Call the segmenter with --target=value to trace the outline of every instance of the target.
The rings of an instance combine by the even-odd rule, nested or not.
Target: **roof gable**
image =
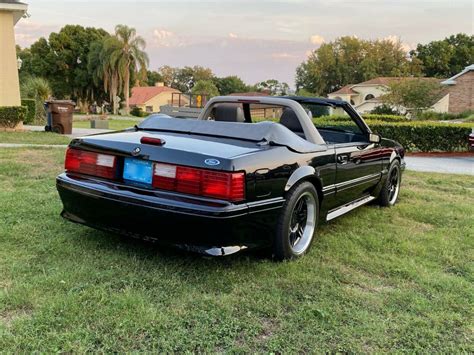
[[[472,65],[467,66],[464,70],[450,78],[442,82],[441,83],[441,84],[446,85],[455,85],[456,83],[455,79],[471,71],[474,71],[474,64],[470,64]]]
[[[154,86],[152,87],[136,87],[132,88],[132,95],[129,100],[130,105],[140,105],[144,104],[150,100],[154,97],[162,93],[166,92],[170,92],[170,93],[174,92],[179,93],[180,91],[176,89],[164,86]]]
[[[355,85],[353,84],[349,84],[344,86],[338,90],[329,94],[330,95],[354,95],[359,94],[353,90],[352,91],[352,87]]]

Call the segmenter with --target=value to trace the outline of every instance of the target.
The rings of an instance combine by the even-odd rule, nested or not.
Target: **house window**
[[[375,97],[373,94],[369,94],[365,96],[365,100],[367,101],[368,100],[374,99]]]
[[[149,113],[153,113],[153,106],[146,106],[146,112]]]

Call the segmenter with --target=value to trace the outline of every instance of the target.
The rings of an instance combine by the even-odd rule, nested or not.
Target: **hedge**
[[[430,111],[427,111],[423,112],[416,117],[414,118],[417,120],[458,120],[467,118],[473,115],[474,115],[474,111],[470,110],[472,111],[466,111],[459,113],[442,113]]]
[[[36,117],[36,101],[33,99],[22,99],[21,101],[21,105],[27,107],[27,113],[25,118],[24,123],[29,124],[33,123]]]
[[[385,138],[392,139],[400,143],[407,151],[420,151],[424,152],[439,151],[447,152],[454,151],[462,151],[467,149],[467,144],[468,137],[474,127],[472,124],[457,124],[417,121],[401,122],[390,123],[378,121],[366,121],[373,132],[378,134]],[[345,121],[331,122],[331,119],[317,122],[317,127],[334,126],[353,128],[355,124],[351,121]]]
[[[393,115],[381,114],[364,114],[363,116],[364,120],[369,121],[395,122],[409,122],[410,120],[404,116]],[[322,119],[329,121],[348,122],[348,116],[344,115],[332,115],[330,116],[323,116],[314,118],[315,122]]]
[[[28,108],[24,106],[6,106],[4,107],[0,107],[0,127],[5,127],[12,128],[16,127],[19,123],[24,121],[26,118]]]

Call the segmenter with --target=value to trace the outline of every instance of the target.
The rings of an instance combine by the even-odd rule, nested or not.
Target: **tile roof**
[[[359,94],[353,90],[352,91],[352,86],[353,88],[354,84],[349,84],[345,86],[344,86],[338,90],[334,92],[330,93],[331,95],[340,94],[344,95],[351,94]]]
[[[176,89],[164,86],[153,86],[151,87],[136,87],[132,88],[132,94],[129,100],[129,105],[140,105],[144,104],[154,97],[164,92],[171,92],[169,93],[175,92],[179,93],[180,91]]]

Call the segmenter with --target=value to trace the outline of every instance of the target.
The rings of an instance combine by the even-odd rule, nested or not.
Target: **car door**
[[[381,148],[379,143],[360,142],[338,144],[335,146],[336,152],[336,199],[338,204],[342,205],[350,202],[369,194],[381,178],[381,174],[384,150]]]

